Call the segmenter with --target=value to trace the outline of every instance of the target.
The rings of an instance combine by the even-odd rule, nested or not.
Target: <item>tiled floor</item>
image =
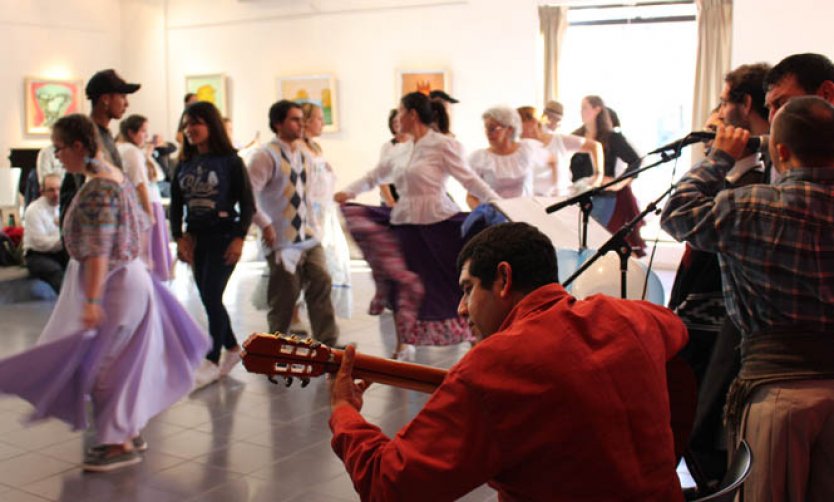
[[[235,368],[229,378],[194,393],[152,420],[144,432],[149,445],[143,463],[107,474],[84,474],[79,467],[83,450],[92,443],[89,434],[71,432],[62,422],[52,420],[27,427],[20,423],[31,407],[19,398],[0,397],[0,501],[19,502],[50,500],[73,501],[143,501],[160,502],[189,500],[212,501],[348,501],[359,500],[340,461],[329,447],[329,393],[325,379],[314,379],[308,387],[273,385],[261,376],[248,374],[242,367]],[[393,325],[389,314],[374,318],[364,313],[373,291],[369,270],[358,260],[354,267],[354,318],[339,321],[342,343],[356,342],[364,353],[388,356],[394,349]],[[50,314],[52,302],[36,302],[0,306],[0,357],[17,353],[34,343]],[[266,330],[265,313],[252,308],[251,293],[263,267],[263,262],[249,261],[239,264],[224,296],[239,340],[251,333]],[[392,435],[415,415],[427,398],[421,394],[379,385],[369,388],[362,413]],[[187,267],[178,266],[172,288],[198,320],[206,319]],[[469,347],[417,348],[417,362],[448,367]],[[469,501],[494,500],[494,492],[485,486],[463,499]]]
[[[85,474],[79,469],[83,450],[92,443],[89,434],[71,431],[62,423],[54,420],[27,427],[20,423],[30,408],[24,401],[9,397],[0,397],[0,501],[19,502],[50,500],[73,501],[291,501],[320,502],[358,500],[341,462],[330,450],[328,390],[325,379],[316,379],[306,388],[273,385],[261,376],[249,374],[238,366],[226,380],[195,392],[152,420],[144,432],[150,446],[141,464],[106,474]],[[353,319],[340,321],[342,343],[356,342],[362,352],[377,355],[391,354],[395,342],[390,314],[375,318],[364,313],[373,291],[369,270],[357,260],[353,270],[354,294]],[[46,301],[0,306],[0,357],[16,353],[33,344],[49,316],[52,304]],[[425,395],[380,385],[369,388],[362,413],[391,436],[414,416],[426,401]],[[263,262],[247,261],[240,264],[228,286],[225,298],[239,339],[265,328],[265,313],[252,308],[251,293],[263,269]],[[204,322],[204,314],[187,268],[179,266],[171,288],[197,318]],[[416,361],[446,368],[455,362],[469,347],[418,347]],[[468,501],[495,500],[495,492],[484,486],[462,499]],[[669,279],[661,276],[668,290]]]

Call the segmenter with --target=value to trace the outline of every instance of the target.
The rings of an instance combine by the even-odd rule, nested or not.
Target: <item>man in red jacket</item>
[[[332,447],[343,461],[362,500],[454,500],[486,482],[499,492],[501,500],[619,500],[664,501],[683,499],[675,468],[665,370],[665,363],[686,343],[687,333],[681,321],[668,309],[644,302],[615,299],[600,294],[581,301],[570,296],[557,282],[557,263],[551,242],[535,228],[519,222],[489,227],[469,242],[457,257],[463,295],[459,308],[481,341],[454,366],[420,413],[391,440],[359,414],[366,382],[351,379],[354,349],[349,347],[332,389]]]

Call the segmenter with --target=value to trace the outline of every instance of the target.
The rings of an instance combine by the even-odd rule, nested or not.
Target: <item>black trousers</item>
[[[236,265],[226,265],[224,259],[225,252],[232,240],[232,235],[205,233],[195,234],[194,260],[192,269],[195,281],[207,314],[210,335],[213,341],[213,346],[206,358],[216,364],[219,360],[222,348],[230,349],[237,346],[237,341],[232,329],[228,313],[223,303],[222,298],[225,288]]]
[[[25,257],[25,264],[32,277],[46,281],[54,290],[59,294],[68,261],[68,256],[66,252],[62,251],[55,253],[44,253],[31,250],[27,250]]]

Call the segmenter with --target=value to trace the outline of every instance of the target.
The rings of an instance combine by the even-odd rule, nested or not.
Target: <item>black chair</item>
[[[691,499],[694,502],[729,502],[733,501],[737,493],[748,476],[750,472],[753,460],[753,455],[749,446],[744,439],[742,440],[735,453],[728,468],[726,475],[718,487],[714,492],[699,498]]]

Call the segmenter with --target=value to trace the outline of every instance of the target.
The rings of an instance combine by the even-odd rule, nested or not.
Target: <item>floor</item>
[[[307,387],[274,385],[261,376],[249,374],[239,366],[224,380],[193,393],[151,421],[143,432],[150,446],[141,464],[106,474],[84,474],[79,467],[84,449],[92,444],[90,435],[71,431],[61,422],[54,420],[27,427],[20,423],[31,407],[18,398],[0,397],[0,500],[7,502],[59,501],[284,501],[331,502],[359,500],[340,461],[330,449],[328,388],[325,379],[316,379]],[[353,318],[340,321],[341,343],[356,343],[362,352],[383,356],[391,353],[394,345],[393,323],[389,313],[375,318],[364,313],[373,290],[369,271],[361,260],[353,262]],[[239,339],[265,328],[265,313],[252,307],[251,293],[264,268],[250,249],[230,281],[225,298]],[[418,412],[427,399],[425,395],[376,384],[366,394],[363,414],[391,436]],[[0,306],[3,329],[0,357],[20,352],[33,344],[50,315],[52,302],[32,302]],[[179,264],[171,287],[197,319],[205,320],[188,268]],[[447,368],[465,353],[468,346],[418,348],[415,361]],[[473,502],[496,500],[495,492],[485,485],[460,500]],[[668,292],[669,275],[660,275]]]

